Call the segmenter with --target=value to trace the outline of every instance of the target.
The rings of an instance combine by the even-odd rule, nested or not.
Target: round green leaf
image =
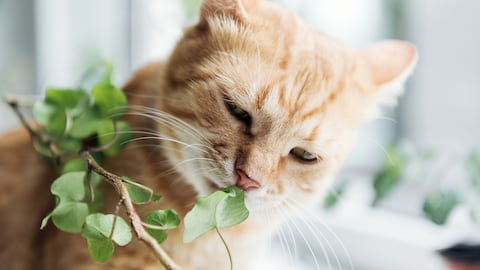
[[[85,178],[86,172],[70,172],[61,176],[54,181],[51,186],[51,193],[59,197],[61,202],[70,201],[81,201],[85,199],[86,193],[85,182]]]
[[[65,174],[71,172],[84,172],[87,170],[88,166],[86,161],[81,158],[74,158],[76,159],[72,159],[66,162],[65,163],[62,168],[62,173]]]
[[[180,223],[180,219],[177,213],[172,209],[166,209],[162,210],[155,210],[148,213],[145,217],[145,221],[150,224],[160,226],[166,229],[173,229],[177,227]]]
[[[84,139],[89,137],[97,133],[98,125],[102,120],[97,111],[93,108],[88,108],[83,111],[78,117],[72,119],[72,124],[68,134],[74,138],[79,139]]]
[[[113,223],[115,216],[110,214],[106,215],[100,213],[96,213],[90,215],[86,218],[85,225],[82,236],[88,239],[93,239],[100,240],[109,238],[113,227]],[[132,235],[130,227],[123,218],[117,216],[116,218],[115,227],[111,239],[119,245],[123,246],[127,244],[131,241]]]
[[[166,231],[162,230],[157,230],[149,228],[146,228],[146,230],[152,237],[156,239],[156,241],[160,244],[164,242],[168,237],[168,233]]]
[[[230,187],[223,190],[217,191],[209,195],[209,196],[197,199],[196,203],[192,210],[185,216],[184,222],[185,228],[183,236],[184,242],[190,242],[211,230],[215,228],[219,228],[233,226],[242,222],[248,217],[249,213],[244,203],[244,191],[237,187]]]
[[[74,153],[80,151],[82,148],[82,142],[78,140],[71,138],[66,138],[56,142],[56,145],[59,150],[63,153]]]
[[[84,90],[69,89],[53,88],[49,88],[46,92],[46,101],[50,103],[55,104],[67,108],[72,108],[78,105],[87,94]]]
[[[77,233],[81,232],[82,227],[89,212],[88,204],[80,202],[70,202],[60,202],[51,214],[52,220],[56,227],[65,232]]]
[[[96,240],[98,239],[87,239],[87,244],[90,256],[95,260],[100,263],[104,263],[109,260],[109,259],[113,254],[114,250],[114,246],[112,241],[108,239]]]
[[[445,223],[451,211],[455,206],[458,202],[456,197],[454,193],[435,193],[427,196],[424,202],[423,207],[424,214],[432,221],[436,224],[441,225]]]
[[[132,180],[129,178],[124,176],[125,179],[129,179],[132,183],[130,183],[126,182],[125,185],[131,198],[134,203],[139,204],[143,204],[147,203],[151,201],[157,201],[161,199],[161,196],[155,194],[152,192],[154,191],[149,188],[140,184],[136,183]]]
[[[118,114],[118,116],[123,113],[126,108],[127,103],[127,99],[123,92],[119,89],[109,83],[99,83],[93,87],[92,92],[96,106],[99,110],[102,116],[107,117],[113,116]]]
[[[52,154],[47,146],[38,139],[34,137],[32,137],[33,145],[34,149],[39,153],[45,157],[51,158],[53,157]]]
[[[223,190],[227,195],[219,204],[217,207],[216,215],[216,219],[217,227],[220,228],[230,227],[238,224],[242,222],[248,218],[249,212],[245,205],[244,198],[244,194],[243,190],[237,187],[228,187]]]
[[[64,108],[60,106],[43,101],[39,101],[34,104],[33,111],[33,115],[36,121],[46,129],[50,133],[54,135],[62,135],[65,130],[67,122],[67,118],[66,113]]]

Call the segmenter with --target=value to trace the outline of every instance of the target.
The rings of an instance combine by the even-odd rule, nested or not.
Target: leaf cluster
[[[42,127],[39,131],[41,138],[35,138],[34,144],[39,152],[48,156],[52,156],[50,145],[44,142],[54,143],[60,154],[74,153],[91,147],[104,147],[102,154],[109,156],[118,154],[132,137],[131,129],[128,123],[119,119],[126,109],[127,99],[123,92],[109,82],[103,81],[98,83],[88,92],[83,89],[69,89],[51,88],[47,89],[44,100],[36,102],[33,107],[33,114],[35,121]]]
[[[125,246],[132,240],[132,227],[136,234],[141,234],[133,224],[132,215],[138,214],[125,203],[126,198],[134,204],[145,204],[159,201],[162,197],[149,188],[125,176],[120,177],[106,171],[100,165],[105,156],[113,156],[119,153],[132,138],[131,125],[120,119],[126,110],[127,99],[123,92],[110,82],[111,70],[107,68],[107,75],[94,85],[90,91],[82,89],[54,88],[47,89],[45,99],[35,102],[32,112],[37,125],[30,126],[19,111],[16,105],[11,105],[24,124],[31,133],[35,149],[44,156],[54,158],[61,174],[51,185],[50,190],[55,197],[55,208],[41,221],[41,229],[45,228],[50,220],[60,230],[71,233],[80,233],[86,240],[89,252],[92,258],[99,262],[106,262],[112,255],[116,245]],[[213,229],[223,228],[233,226],[242,222],[248,217],[248,211],[245,206],[243,190],[236,187],[229,187],[197,200],[196,205],[185,217],[184,241],[189,242]],[[168,238],[168,231],[178,227],[181,221],[179,215],[172,209],[158,209],[145,214],[141,226],[159,243],[163,243]],[[103,197],[98,187],[103,179],[111,184],[124,186],[125,194],[116,186],[120,199],[115,213],[100,213],[103,203]],[[123,203],[131,222],[126,221],[119,214],[119,208]],[[174,262],[170,262],[169,269],[173,269]],[[165,264],[171,259],[160,260]]]

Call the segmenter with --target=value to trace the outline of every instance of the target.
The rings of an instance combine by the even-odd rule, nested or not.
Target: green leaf
[[[65,174],[71,172],[84,172],[86,171],[88,167],[87,163],[84,159],[80,158],[74,158],[76,159],[72,159],[66,162],[65,163],[62,168],[62,173]]]
[[[168,237],[168,233],[166,231],[162,230],[157,230],[149,228],[144,229],[154,238],[155,238],[158,243],[160,244],[164,242]]]
[[[94,201],[89,203],[89,208],[91,213],[97,212],[97,211],[101,209],[104,203],[104,197],[102,193],[97,189],[99,188],[94,188]]]
[[[86,172],[70,172],[63,175],[58,178],[52,183],[51,188],[51,193],[59,197],[61,202],[66,201],[81,201],[85,199],[86,193],[85,182],[85,178]]]
[[[471,153],[466,162],[466,167],[470,177],[470,182],[473,189],[476,190],[477,193],[480,197],[480,155],[477,153]]]
[[[337,187],[330,191],[324,200],[324,208],[326,209],[330,209],[336,205],[339,199],[342,195],[344,191],[344,187],[342,186],[338,187]]]
[[[168,238],[168,233],[165,231],[167,229],[173,229],[177,227],[180,223],[180,219],[177,213],[172,209],[166,209],[164,210],[155,210],[148,213],[145,218],[146,222],[153,225],[163,227],[165,230],[157,230],[152,228],[146,228],[146,230],[150,235],[156,239],[158,243],[162,243],[164,241]]]
[[[99,240],[95,239],[87,239],[87,243],[90,256],[95,260],[100,263],[104,263],[109,260],[109,258],[113,255],[114,249],[114,245],[112,241],[107,238],[108,239],[103,239]]]
[[[87,204],[83,202],[86,196],[85,181],[85,172],[70,172],[61,176],[54,181],[51,186],[51,193],[57,196],[57,204],[54,210],[49,215],[52,219],[53,222],[60,230],[70,232],[76,233],[80,232],[86,217],[89,212],[89,208]],[[43,228],[48,220],[48,215],[42,222],[42,226]]]
[[[155,210],[148,213],[145,217],[145,221],[150,224],[163,227],[163,228],[168,229],[173,229],[177,227],[180,223],[180,219],[177,213],[172,209],[166,209],[164,210]]]
[[[186,215],[184,220],[185,228],[183,236],[184,242],[190,242],[211,230],[215,228],[220,228],[232,226],[240,223],[247,219],[249,213],[244,204],[244,195],[243,191],[237,187],[230,187],[223,190],[217,191],[206,197],[197,199],[196,203],[192,210]]]
[[[33,115],[36,121],[46,129],[50,133],[54,135],[62,135],[65,130],[67,122],[67,118],[66,114],[65,109],[60,106],[43,101],[39,101],[34,104],[33,111]]]
[[[373,185],[375,190],[375,196],[372,205],[375,206],[389,194],[398,183],[400,180],[400,173],[398,170],[391,168],[387,169],[384,169],[375,176]]]
[[[85,226],[82,234],[83,238],[100,240],[107,238],[107,240],[110,236],[115,216],[110,214],[106,215],[100,213],[90,214],[86,219]],[[123,218],[117,216],[116,218],[115,227],[111,239],[120,246],[124,246],[130,242],[132,238],[132,235],[130,227]]]
[[[97,111],[92,108],[85,110],[76,118],[72,119],[72,125],[68,133],[71,137],[78,139],[84,139],[89,137],[97,133],[98,127],[102,119]]]
[[[82,142],[78,140],[71,138],[66,138],[59,141],[55,142],[56,145],[59,150],[63,153],[74,153],[79,152],[82,148]]]
[[[96,107],[98,108],[102,116],[106,117],[117,116],[117,118],[125,111],[127,103],[127,99],[123,92],[118,88],[109,83],[99,83],[93,87],[92,94],[93,95]]]
[[[34,137],[32,137],[33,145],[34,149],[40,154],[44,156],[44,157],[53,158],[52,154],[49,150],[47,146],[44,144],[38,139]]]
[[[428,196],[426,198],[423,205],[423,211],[426,216],[432,221],[436,224],[441,225],[445,223],[451,211],[455,206],[458,202],[455,194],[451,192],[444,193],[435,193]]]
[[[82,202],[60,202],[51,214],[52,220],[56,227],[65,232],[77,233],[81,232],[82,227],[89,212],[89,208],[87,204]]]
[[[401,180],[402,174],[407,161],[407,156],[405,152],[397,145],[392,145],[387,148],[386,158],[387,156],[385,167],[375,175],[373,184],[375,192],[375,196],[372,205],[375,206],[388,195]]]
[[[69,89],[53,88],[49,88],[46,92],[46,101],[53,104],[67,108],[73,108],[78,105],[87,94],[84,90]]]
[[[248,210],[245,205],[244,196],[243,190],[237,187],[228,187],[223,190],[227,195],[224,200],[221,201],[217,207],[216,216],[217,223],[217,227],[220,228],[230,227],[238,224],[242,222],[248,218],[249,214]]]
[[[110,144],[115,138],[115,132],[119,133],[118,134],[117,138],[114,144],[103,152],[108,156],[114,156],[118,154],[122,150],[126,147],[127,144],[133,137],[130,126],[127,122],[123,121],[117,121],[116,126],[116,131],[112,120],[105,120],[101,122],[98,128],[98,139],[100,145],[105,145]]]
[[[126,182],[125,184],[131,198],[134,203],[139,204],[143,204],[147,203],[151,201],[157,201],[161,199],[161,196],[154,194],[152,190],[149,188],[140,184],[138,184],[133,181],[130,181],[133,183],[130,183]],[[129,179],[128,177],[124,177],[124,178]]]

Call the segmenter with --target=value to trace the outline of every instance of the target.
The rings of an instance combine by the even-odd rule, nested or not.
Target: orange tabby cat
[[[127,175],[142,182],[164,196],[160,205],[144,207],[143,212],[149,208],[172,207],[183,216],[192,206],[196,198],[226,186],[237,185],[246,190],[246,204],[252,213],[244,224],[222,231],[231,248],[235,270],[261,268],[258,262],[272,234],[281,225],[283,216],[297,206],[318,201],[329,186],[333,177],[349,151],[360,123],[375,115],[379,103],[393,101],[416,63],[416,50],[412,45],[399,41],[384,41],[363,50],[351,49],[328,36],[317,32],[288,11],[268,1],[252,0],[203,0],[200,23],[188,29],[167,61],[150,65],[137,73],[125,88],[131,108],[127,118],[137,131],[155,131],[131,146],[119,156],[107,161],[106,168],[119,175]],[[40,219],[53,207],[53,197],[49,192],[50,180],[55,178],[54,170],[40,159],[33,149],[25,131],[18,130],[5,135],[0,142],[0,265],[2,269],[161,269],[153,254],[138,241],[116,250],[112,259],[105,264],[95,263],[89,257],[85,241],[81,236],[60,232],[50,224],[44,232],[39,230]],[[212,232],[189,244],[182,243],[182,227],[172,232],[162,247],[185,269],[228,269],[228,258],[218,236]],[[104,212],[111,213],[118,199],[108,186],[105,190],[107,197]]]

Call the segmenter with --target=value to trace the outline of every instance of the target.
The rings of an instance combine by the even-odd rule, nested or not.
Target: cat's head
[[[202,196],[219,188],[236,185],[246,189],[247,207],[254,212],[312,200],[326,191],[334,174],[342,163],[350,149],[359,125],[375,114],[378,103],[395,97],[416,63],[416,50],[412,45],[399,41],[385,41],[362,50],[351,49],[323,34],[317,32],[287,10],[267,1],[245,0],[204,0],[199,23],[186,31],[169,60],[165,76],[165,88],[159,105],[160,109],[176,117],[167,124],[159,124],[160,133],[167,138],[164,143],[168,158]]]

